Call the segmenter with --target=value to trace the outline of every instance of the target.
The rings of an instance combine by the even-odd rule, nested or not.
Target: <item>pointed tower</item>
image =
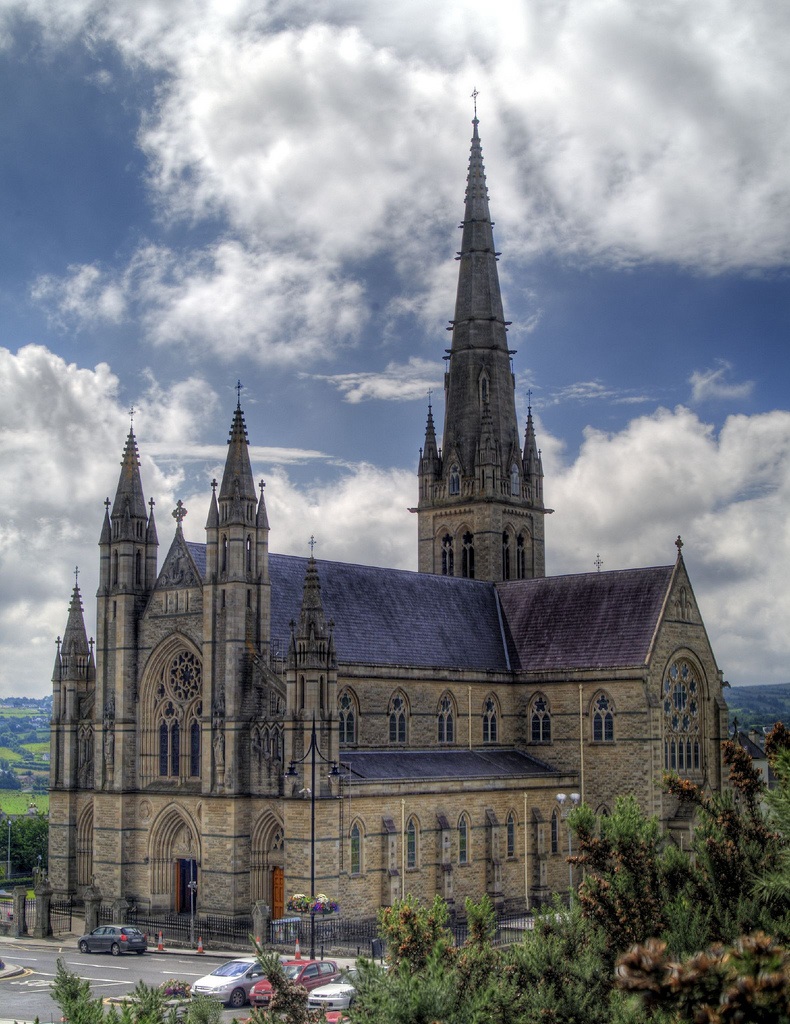
[[[95,696],[95,785],[100,789],[121,791],[135,785],[134,777],[124,778],[123,770],[116,770],[116,766],[132,766],[132,752],[136,743],[137,671],[139,624],[156,581],[158,546],[152,502],[148,516],[141,480],[139,455],[134,431],[130,426],[123,454],[114,502],[105,501],[105,515],[100,536],[100,576],[97,594],[97,659],[100,667]]]
[[[337,703],[337,668],[331,622],[327,624],[323,608],[320,583],[316,560],[311,552],[306,569],[301,610],[298,623],[293,624],[288,658],[287,677],[287,709],[293,725],[291,739],[286,754],[286,761],[297,759],[309,748],[313,720],[315,721],[319,750],[327,761],[337,761],[337,730],[333,728]]]
[[[95,668],[92,643],[87,636],[79,587],[75,579],[66,627],[62,639],[58,638],[53,677],[53,705],[51,725],[50,789],[52,793],[50,808],[50,876],[59,890],[67,890],[75,884],[76,846],[75,813],[77,788],[88,789],[93,786],[93,689],[95,685]]]
[[[468,172],[457,294],[445,380],[445,418],[441,452],[437,449],[430,406],[425,446],[420,458],[419,537],[419,571],[466,576],[495,581],[545,575],[542,477],[540,487],[527,484],[527,451],[521,452],[515,406],[515,382],[507,340],[507,322],[504,318],[477,118],[475,115]],[[539,457],[536,448],[532,473],[538,473]]]
[[[204,750],[213,750],[213,773],[205,773],[204,778],[213,777],[212,785],[226,790],[242,784],[242,751],[236,749],[242,727],[246,695],[249,690],[254,657],[268,657],[270,639],[270,592],[268,558],[269,528],[261,481],[261,492],[258,498],[251,468],[248,437],[242,409],[238,400],[230,430],[226,460],[218,496],[216,480],[212,482],[212,495],[206,523],[206,575],[204,583],[204,691],[211,702],[211,744],[204,744]]]

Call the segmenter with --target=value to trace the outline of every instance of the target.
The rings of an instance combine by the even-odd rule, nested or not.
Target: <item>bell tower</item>
[[[530,407],[522,449],[515,409],[515,381],[507,339],[508,322],[504,317],[481,146],[475,115],[467,181],[458,280],[451,346],[446,352],[444,429],[441,448],[437,447],[432,409],[429,405],[424,449],[420,451],[418,521],[419,571],[495,581],[545,576],[543,474]]]

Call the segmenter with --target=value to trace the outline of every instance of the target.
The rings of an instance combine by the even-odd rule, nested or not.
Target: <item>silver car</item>
[[[218,999],[235,1009],[242,1007],[247,1003],[250,989],[254,983],[264,977],[264,971],[257,959],[253,957],[245,957],[226,962],[207,975],[201,978],[192,985],[191,990],[192,995],[200,995]]]
[[[358,977],[358,970],[352,967],[342,972],[341,977],[337,980],[318,987],[309,992],[308,999],[308,1008],[313,1009],[321,1009],[326,1012],[332,1010],[345,1009],[351,1006],[356,995],[356,989],[355,984]]]

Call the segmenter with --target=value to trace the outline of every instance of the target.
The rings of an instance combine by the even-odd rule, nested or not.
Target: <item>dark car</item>
[[[115,956],[126,952],[145,953],[147,949],[146,937],[140,930],[132,926],[120,925],[108,925],[98,927],[90,933],[83,936],[78,940],[78,947],[81,953],[108,952]]]

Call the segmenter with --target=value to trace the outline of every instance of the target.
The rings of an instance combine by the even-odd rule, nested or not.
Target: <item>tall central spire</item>
[[[457,288],[451,346],[446,352],[444,432],[441,451],[437,450],[430,407],[419,471],[419,570],[498,581],[544,575],[542,473],[530,419],[529,453],[521,450],[515,402],[515,385],[502,302],[483,157],[475,111],[468,169]]]
[[[451,345],[445,382],[446,399],[443,444],[444,456],[453,458],[462,477],[474,474],[476,452],[485,412],[490,412],[493,435],[503,460],[510,457],[513,446],[518,447],[518,427],[515,408],[514,389],[498,273],[497,262],[478,124],[475,116],[468,171],[461,249],[457,257],[460,263]]]

